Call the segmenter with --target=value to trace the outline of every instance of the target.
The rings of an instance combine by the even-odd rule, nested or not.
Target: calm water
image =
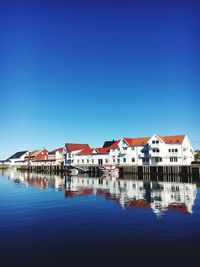
[[[111,177],[98,178],[92,177],[63,177],[52,175],[22,173],[13,171],[0,172],[0,256],[1,266],[66,266],[70,264],[77,265],[94,265],[101,264],[114,266],[117,264],[124,265],[129,263],[150,266],[167,264],[172,266],[178,264],[190,265],[198,261],[198,257],[200,246],[200,198],[199,179],[167,177],[152,180],[148,177],[126,177],[122,179]]]

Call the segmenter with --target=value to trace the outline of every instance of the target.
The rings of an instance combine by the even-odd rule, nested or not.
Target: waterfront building
[[[25,161],[29,162],[36,161],[41,161],[48,160],[48,150],[44,148],[44,149],[35,150],[28,153],[29,154],[25,157]]]
[[[28,156],[29,152],[27,151],[21,151],[17,152],[10,157],[6,160],[6,163],[12,165],[10,166],[17,165],[18,165],[25,161],[25,157]]]
[[[80,151],[75,155],[74,160],[74,164],[99,165],[104,165],[109,164],[109,148],[104,147],[102,148],[86,148]]]
[[[65,153],[64,147],[61,147],[49,152],[48,155],[48,161],[51,161],[52,163],[58,165],[56,164],[61,164],[64,160],[64,151]]]
[[[183,165],[190,165],[194,158],[194,153],[190,141],[186,135],[167,136],[163,136],[155,134],[151,137],[133,138],[123,138],[112,143],[109,147],[101,148],[89,148],[83,149],[74,154],[73,163],[79,165],[106,165],[133,166],[133,165],[142,166],[169,166],[174,165],[178,166]]]
[[[66,143],[64,149],[64,163],[65,165],[74,164],[75,161],[74,161],[76,154],[82,150],[87,148],[87,149],[91,147],[87,144],[70,143]]]

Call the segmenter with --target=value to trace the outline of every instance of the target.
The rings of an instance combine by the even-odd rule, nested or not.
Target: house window
[[[153,139],[152,144],[155,144],[155,141]]]
[[[123,150],[127,150],[127,147],[123,147]]]
[[[113,157],[113,163],[115,163],[115,159]]]
[[[169,149],[169,152],[171,152],[171,149]]]
[[[130,148],[133,150],[134,150],[134,147]]]
[[[77,163],[79,163],[79,160],[77,160]]]
[[[87,163],[89,163],[89,159],[87,159]]]
[[[159,140],[156,140],[156,144],[160,143],[159,142]]]
[[[178,161],[177,157],[170,157],[170,162],[177,162]]]
[[[108,163],[108,159],[105,159],[105,163]]]
[[[135,162],[135,158],[132,158],[132,162]]]
[[[84,163],[84,159],[82,159],[82,163]]]
[[[162,158],[155,158],[155,161],[158,162],[162,162]]]
[[[175,152],[178,152],[178,149],[175,149]]]
[[[123,158],[123,162],[126,163],[126,158]]]
[[[92,159],[92,163],[94,163],[94,159]]]

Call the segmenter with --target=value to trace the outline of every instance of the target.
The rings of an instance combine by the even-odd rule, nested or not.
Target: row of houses
[[[135,165],[139,166],[148,165],[152,166],[167,165],[190,165],[193,160],[194,162],[194,152],[189,139],[186,135],[164,136],[156,134],[150,137],[130,138],[123,138],[119,140],[106,141],[102,147],[93,148],[88,145],[90,144],[66,143],[64,146],[49,152],[46,148],[32,151],[22,151],[16,153],[7,159],[7,162],[12,165],[57,165],[65,165],[88,166],[111,165],[130,166]]]

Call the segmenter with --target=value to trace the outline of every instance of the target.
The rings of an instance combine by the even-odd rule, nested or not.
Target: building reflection
[[[195,200],[197,192],[197,187],[195,183],[184,183],[173,181],[174,182],[158,181],[132,180],[109,178],[109,179],[78,177],[66,177],[65,195],[66,197],[81,196],[92,194],[104,196],[107,199],[111,199],[117,202],[124,209],[128,209],[133,207],[138,208],[147,208],[152,209],[156,216],[160,217],[165,214],[167,210],[171,210],[188,213],[192,213]]]
[[[34,173],[11,171],[8,176],[16,183],[23,183],[27,186],[36,186],[42,189],[53,188],[56,190],[63,190],[66,198],[81,196],[95,195],[100,197],[101,196],[108,200],[113,200],[124,209],[128,210],[132,208],[140,208],[151,209],[157,217],[162,217],[168,210],[171,211],[183,212],[187,214],[192,214],[197,192],[197,184],[192,182],[190,179],[182,180],[178,176],[169,178],[169,177],[153,180],[146,176],[140,177],[136,176],[131,178],[125,177],[121,179],[113,177],[108,177],[98,178],[100,177],[74,176],[68,177],[66,176],[62,177],[58,175],[50,175],[38,173]]]

